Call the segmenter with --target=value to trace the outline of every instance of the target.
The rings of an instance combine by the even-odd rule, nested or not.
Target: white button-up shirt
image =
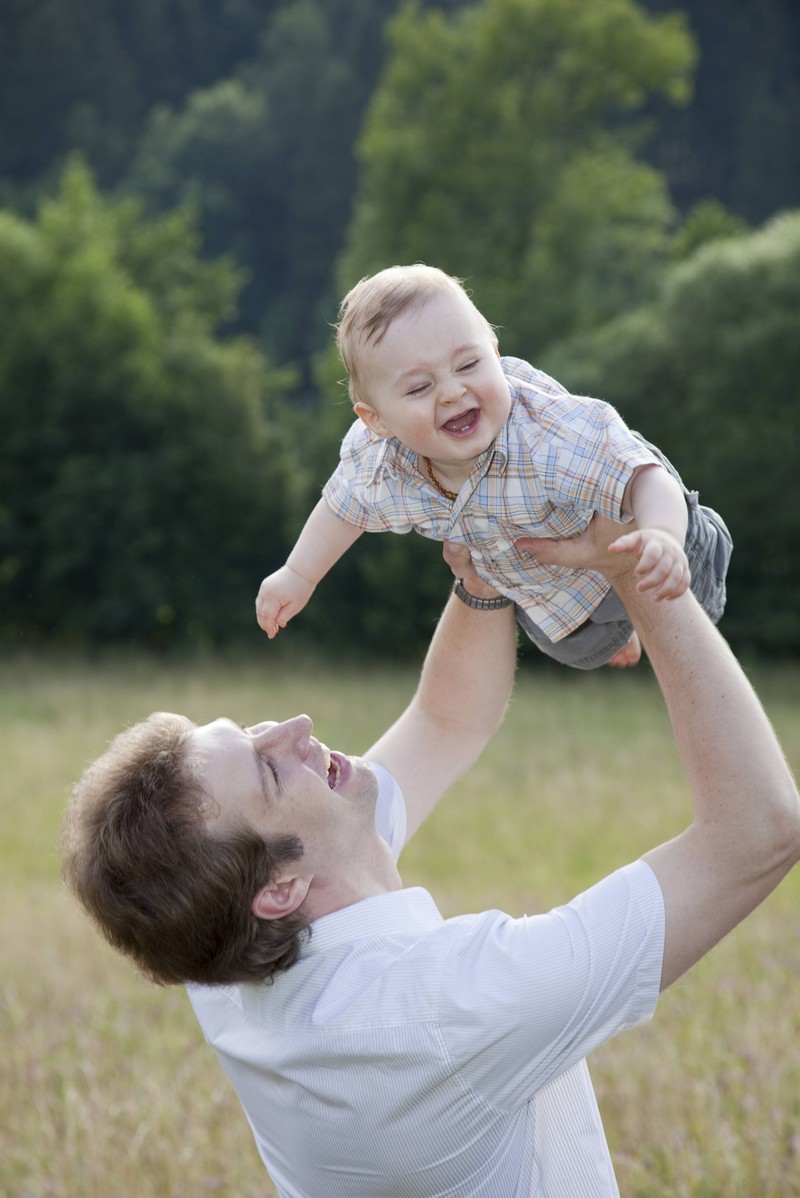
[[[342,442],[339,467],[323,488],[323,497],[334,515],[364,531],[416,532],[436,540],[467,544],[479,575],[526,610],[534,624],[554,643],[581,626],[610,590],[607,580],[598,572],[545,565],[516,550],[514,541],[524,536],[570,538],[585,530],[595,512],[616,521],[624,520],[623,499],[626,486],[637,468],[659,462],[610,405],[599,400],[573,396],[552,378],[520,359],[505,357],[501,360],[512,403],[508,420],[490,448],[476,460],[454,503],[444,498],[420,472],[418,456],[395,439],[381,440],[357,420]]]
[[[240,1098],[261,1155],[282,1198],[607,1198],[619,1193],[585,1060],[586,1054],[620,1030],[649,1018],[657,1000],[663,950],[664,920],[662,893],[650,868],[640,861],[620,870],[567,905],[542,915],[517,919],[496,911],[444,920],[427,891],[414,888],[367,899],[319,919],[298,961],[272,984],[187,988],[197,1016]],[[397,854],[406,833],[403,798],[390,775],[379,769],[378,825]]]

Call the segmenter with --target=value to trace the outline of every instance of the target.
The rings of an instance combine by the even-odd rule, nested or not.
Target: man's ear
[[[354,409],[357,415],[368,428],[378,437],[382,439],[388,439],[393,436],[392,432],[385,426],[377,410],[365,403],[359,401],[354,405]]]
[[[257,917],[263,919],[278,919],[290,914],[299,908],[305,899],[311,883],[311,878],[291,877],[267,885],[258,892],[251,903],[251,911]]]

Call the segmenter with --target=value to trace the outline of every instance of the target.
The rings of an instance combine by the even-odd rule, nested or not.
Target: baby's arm
[[[322,498],[313,510],[284,566],[264,579],[261,584],[256,601],[257,620],[259,625],[271,639],[306,605],[317,584],[361,535],[361,530],[347,523],[334,514]]]
[[[688,518],[685,498],[680,486],[662,466],[656,464],[638,469],[626,488],[623,507],[633,515],[638,530],[621,536],[614,544],[616,551],[633,553],[639,560],[634,572],[638,579],[637,589],[641,592],[650,591],[655,600],[675,599],[687,590],[691,577],[684,549]]]

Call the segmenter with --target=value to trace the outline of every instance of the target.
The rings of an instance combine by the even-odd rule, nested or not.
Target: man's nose
[[[313,722],[307,714],[300,714],[287,720],[274,724],[255,735],[255,739],[259,748],[266,745],[294,747],[298,747],[305,756],[310,748],[310,739],[313,729]]]

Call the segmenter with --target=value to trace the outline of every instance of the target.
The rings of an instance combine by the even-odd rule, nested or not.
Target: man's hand
[[[586,530],[574,538],[559,540],[539,538],[522,538],[514,542],[517,549],[534,557],[543,564],[600,571],[610,579],[630,570],[633,561],[638,590],[643,593],[650,591],[654,600],[675,599],[687,590],[690,582],[690,572],[683,548],[671,533],[658,529],[640,529],[630,523],[625,526],[626,532],[620,536],[621,525],[596,513]]]
[[[284,628],[291,618],[304,608],[315,588],[315,586],[287,565],[263,579],[256,600],[257,623],[267,634],[270,639],[274,638],[280,629]]]
[[[611,548],[620,540],[621,525],[596,513],[589,525],[580,535],[569,539],[521,538],[515,542],[515,547],[524,554],[528,554],[543,564],[600,571],[610,579],[617,575],[629,572],[633,566],[624,547],[620,550]],[[630,523],[626,527],[628,536],[633,535],[630,530],[637,527]]]
[[[477,598],[485,598],[490,599],[499,597],[499,592],[481,578],[475,569],[469,551],[465,545],[444,541],[443,546],[443,557],[457,579],[461,579],[467,592]]]

